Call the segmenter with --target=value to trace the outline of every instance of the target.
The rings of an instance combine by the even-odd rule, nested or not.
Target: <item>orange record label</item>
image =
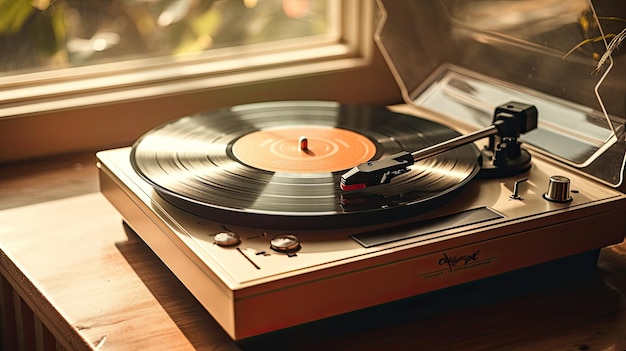
[[[261,130],[244,135],[233,143],[232,152],[237,159],[250,166],[261,169],[274,172],[316,173],[321,172],[334,172],[348,169],[371,159],[376,154],[376,146],[370,139],[358,133],[344,129],[329,127],[303,125],[299,126],[281,127]]]

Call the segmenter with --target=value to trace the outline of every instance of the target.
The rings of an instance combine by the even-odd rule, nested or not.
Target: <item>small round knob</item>
[[[548,188],[547,192],[543,195],[544,199],[549,201],[563,203],[572,201],[572,197],[570,195],[570,181],[568,177],[556,175],[550,177],[549,182]]]
[[[282,234],[278,235],[271,239],[270,244],[270,248],[278,252],[287,253],[292,253],[297,251],[301,248],[299,239],[297,236],[290,234]]]
[[[239,235],[233,232],[227,231],[229,232],[221,232],[215,235],[214,239],[216,244],[219,246],[225,247],[238,245],[241,241]]]

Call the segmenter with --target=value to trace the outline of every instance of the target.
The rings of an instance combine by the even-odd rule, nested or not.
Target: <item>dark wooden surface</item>
[[[340,350],[626,350],[626,244],[621,244],[602,249],[596,269],[593,253],[551,264],[333,318],[234,343],[173,275],[135,234],[125,229],[117,212],[98,191],[97,173],[93,151],[41,160],[0,165],[0,269],[3,275],[62,345],[69,348],[128,349],[178,349],[261,350],[265,349]],[[306,303],[306,296],[302,296],[299,303]]]

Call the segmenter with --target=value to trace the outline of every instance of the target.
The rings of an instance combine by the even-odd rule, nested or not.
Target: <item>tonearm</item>
[[[525,133],[537,127],[538,112],[535,106],[517,102],[509,102],[509,103],[496,107],[492,123],[485,128],[412,152],[404,151],[382,159],[369,161],[359,165],[342,175],[340,185],[341,189],[345,191],[356,190],[376,185],[389,183],[392,178],[408,171],[408,167],[421,160],[470,143],[489,136],[489,145],[482,150],[482,165],[481,172],[483,177],[501,177],[520,173],[529,169],[531,156],[526,150],[522,149],[518,140],[520,134]]]

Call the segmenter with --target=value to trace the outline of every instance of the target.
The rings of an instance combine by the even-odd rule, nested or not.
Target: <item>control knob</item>
[[[214,238],[215,244],[222,247],[226,247],[238,245],[241,241],[241,240],[239,235],[235,233],[230,231],[225,231],[227,232],[221,232],[216,234]]]
[[[270,248],[275,251],[283,253],[292,253],[297,251],[301,248],[300,241],[298,237],[292,234],[282,234],[278,235],[271,239],[270,244]]]
[[[546,192],[543,196],[546,200],[554,202],[564,203],[572,201],[572,197],[570,195],[570,181],[568,177],[558,175],[550,176],[548,188]]]

